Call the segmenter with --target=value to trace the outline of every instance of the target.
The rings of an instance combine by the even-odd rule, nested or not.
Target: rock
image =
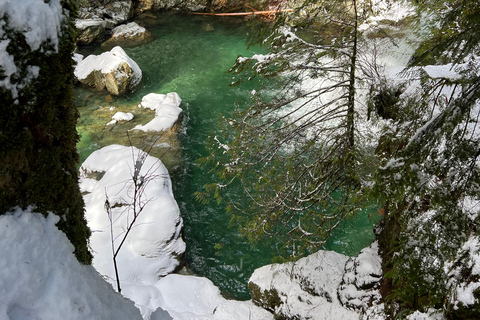
[[[112,37],[108,40],[102,44],[102,49],[108,50],[117,45],[124,47],[133,47],[141,45],[153,41],[154,37],[143,27],[134,22],[129,23],[121,25],[117,27],[112,30]]]
[[[329,251],[320,251],[294,262],[268,265],[255,270],[250,279],[248,285],[252,293],[253,302],[275,313],[275,316],[281,319],[326,319],[358,320],[359,313],[345,309],[337,298],[337,289],[341,282],[344,271],[344,267],[348,257],[341,254]]]
[[[181,121],[182,110],[180,107],[182,99],[174,92],[166,94],[159,94],[151,93],[143,97],[139,107],[143,108],[147,108],[155,111],[155,118],[145,125],[138,125],[131,130],[140,130],[145,132],[150,131],[169,131],[173,133],[177,131]]]
[[[134,8],[132,0],[117,1],[113,0],[97,1],[93,1],[83,0],[89,2],[84,5],[81,5],[80,7],[78,16],[82,19],[92,19],[103,20],[106,24],[106,29],[111,29],[115,26],[124,22],[133,17],[134,13]]]
[[[208,6],[210,0],[139,0],[136,4],[135,10],[138,14],[148,10],[159,10],[176,9],[190,11],[198,11],[205,10]]]
[[[141,69],[138,66],[125,52],[122,48],[117,46],[110,51],[97,56],[92,54],[78,63],[74,72],[77,79],[83,84],[101,91],[106,88],[110,94],[118,96],[135,89],[141,81],[142,75]]]
[[[232,0],[228,1],[222,0],[212,0],[210,5],[211,7],[210,9],[216,12],[233,11],[244,9],[246,5],[248,5],[250,2],[246,0]]]
[[[364,312],[372,306],[378,304],[381,298],[379,290],[381,284],[382,276],[381,258],[378,253],[378,242],[374,242],[370,247],[364,248],[356,258],[349,258],[345,266],[345,273],[342,280],[342,284],[338,288],[338,296],[343,305],[349,308],[363,311]]]
[[[112,227],[117,248],[122,239],[126,229],[133,220],[133,196],[137,195],[136,201],[142,202],[142,208],[136,207],[137,218],[134,226],[128,235],[117,259],[122,272],[121,277],[124,281],[153,282],[157,281],[159,276],[164,276],[174,271],[181,266],[181,262],[185,249],[185,243],[182,239],[183,221],[180,215],[180,211],[173,195],[171,182],[169,174],[162,162],[158,159],[150,156],[136,148],[117,145],[110,145],[92,153],[84,162],[80,169],[80,190],[84,192],[85,208],[85,216],[92,233],[90,244],[95,253],[93,263],[97,271],[111,279],[115,278],[113,271],[111,257],[111,244],[110,233],[111,223],[105,209],[106,194],[108,197],[111,210],[111,214],[114,218]],[[134,193],[133,176],[133,168],[138,169],[138,179],[142,181],[141,194]],[[92,179],[92,173],[104,172],[99,180]]]
[[[106,5],[103,14],[107,23],[109,28],[110,28],[121,23],[123,23],[130,19],[134,16],[134,7],[132,1],[128,0],[129,1],[115,1],[111,3]]]
[[[112,125],[120,121],[131,121],[134,117],[135,116],[131,113],[117,112],[112,116],[112,120],[106,125]]]
[[[202,29],[205,31],[209,31],[207,32],[213,31],[215,30],[213,25],[210,23],[204,23],[202,25]]]
[[[78,19],[74,22],[78,31],[77,42],[81,44],[88,44],[99,41],[103,40],[106,26],[107,24],[106,22],[100,19]]]

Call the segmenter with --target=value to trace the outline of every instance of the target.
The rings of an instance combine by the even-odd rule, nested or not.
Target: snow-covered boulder
[[[257,304],[273,312],[278,316],[290,319],[312,319],[321,320],[340,319],[344,320],[353,319],[358,320],[359,314],[343,307],[337,297],[337,289],[341,282],[348,256],[330,251],[319,251],[313,254],[294,262],[264,266],[255,270],[250,279],[248,286],[252,293],[252,300]]]
[[[78,19],[75,21],[75,25],[78,31],[77,38],[77,42],[81,44],[89,44],[93,42],[101,41],[103,40],[106,26],[106,22],[100,19]]]
[[[378,251],[378,242],[375,242],[368,247],[363,249],[357,257],[353,258],[349,258],[345,266],[345,273],[341,284],[338,289],[338,296],[343,305],[349,308],[365,311],[373,305],[379,303],[381,296],[379,289],[383,273],[381,265],[382,261]]]
[[[111,38],[102,44],[102,48],[105,49],[116,45],[120,45],[123,47],[133,47],[145,44],[149,42],[153,41],[154,38],[148,30],[134,22],[131,23],[119,25],[112,30],[112,34]]]
[[[0,264],[0,319],[78,320],[91,319],[123,319],[127,320],[142,319],[138,310],[131,301],[114,292],[112,288],[92,266],[81,265],[73,255],[74,248],[63,232],[59,231],[55,225],[61,219],[56,215],[51,214],[46,218],[37,213],[32,213],[30,209],[23,211],[18,209],[13,212],[0,215],[0,251],[1,255]]]
[[[173,196],[170,178],[167,170],[159,159],[149,156],[139,149],[117,145],[111,145],[94,152],[85,160],[80,169],[80,187],[83,192],[87,193],[84,197],[87,222],[92,231],[90,242],[94,255],[93,264],[100,273],[110,279],[114,279],[111,242],[111,225],[110,218],[112,218],[112,229],[116,249],[119,246],[129,225],[133,221],[135,212],[137,213],[135,224],[126,238],[124,246],[120,249],[117,259],[121,284],[153,283],[161,276],[167,275],[179,267],[185,250],[185,244],[181,236],[183,227],[183,223],[178,206]],[[141,192],[135,194],[134,175]],[[105,208],[107,197],[111,211],[110,217]],[[134,201],[143,208],[136,207],[134,213]],[[103,174],[100,180],[98,173]],[[95,172],[97,180],[93,178]]]
[[[161,94],[151,93],[143,97],[141,102],[139,105],[140,108],[147,108],[155,111],[155,118],[146,124],[144,125],[138,125],[132,129],[134,130],[140,130],[145,132],[150,131],[166,131],[168,130],[174,132],[177,130],[181,120],[182,110],[180,107],[182,99],[174,92],[166,94]]]
[[[80,61],[77,65],[74,72],[76,77],[82,84],[101,90],[106,89],[113,95],[119,96],[136,88],[142,79],[142,72],[137,63],[130,58],[121,47],[116,46],[111,50],[100,55],[91,55]]]

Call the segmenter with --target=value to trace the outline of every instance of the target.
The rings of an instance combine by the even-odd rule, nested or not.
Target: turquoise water
[[[187,245],[187,265],[195,274],[208,277],[227,295],[239,299],[249,299],[250,295],[246,284],[254,269],[269,263],[276,254],[276,242],[265,242],[255,248],[239,235],[236,229],[229,226],[229,217],[221,206],[212,203],[202,205],[194,200],[194,191],[202,191],[202,186],[210,180],[207,170],[194,164],[197,159],[206,156],[205,142],[209,134],[216,128],[220,114],[230,114],[236,102],[241,105],[246,102],[254,84],[234,88],[227,86],[233,80],[226,71],[231,67],[238,55],[250,55],[263,52],[259,47],[246,48],[245,43],[249,31],[242,19],[161,14],[157,19],[150,18],[143,21],[156,38],[153,42],[142,46],[125,50],[129,56],[137,62],[143,72],[143,82],[137,91],[122,98],[112,100],[106,93],[93,93],[80,87],[76,91],[76,100],[81,116],[78,128],[83,137],[78,146],[83,161],[94,150],[110,143],[127,143],[123,133],[127,127],[106,129],[105,125],[110,119],[112,105],[122,111],[134,110],[143,96],[151,92],[160,93],[177,92],[183,100],[182,106],[184,113],[183,128],[178,137],[181,152],[175,152],[170,166],[175,196],[182,212],[185,226],[185,238]],[[365,213],[358,218],[345,222],[325,247],[349,255],[355,255],[373,240],[372,223]],[[137,122],[127,124],[131,127],[152,116],[147,114],[136,114]],[[101,53],[100,48],[86,48],[83,53]]]

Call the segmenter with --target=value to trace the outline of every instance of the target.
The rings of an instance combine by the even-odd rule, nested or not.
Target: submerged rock
[[[99,90],[107,89],[110,94],[118,96],[124,94],[128,91],[131,91],[137,87],[142,78],[142,71],[138,66],[125,52],[121,47],[114,47],[111,51],[102,53],[101,55],[91,55],[80,61],[74,71],[76,78],[83,84]]]
[[[81,44],[89,44],[94,42],[98,42],[103,40],[106,27],[106,22],[100,19],[78,19],[75,21],[75,25],[78,31],[77,38],[77,42]]]

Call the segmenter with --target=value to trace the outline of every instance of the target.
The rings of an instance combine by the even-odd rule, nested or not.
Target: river
[[[242,300],[249,299],[250,295],[247,286],[248,279],[254,269],[269,263],[276,255],[276,245],[274,241],[252,248],[248,241],[240,236],[237,230],[229,226],[229,217],[222,206],[212,202],[205,206],[195,201],[194,192],[202,190],[202,186],[210,181],[208,170],[197,165],[195,161],[207,155],[205,144],[209,134],[215,130],[221,114],[228,114],[233,111],[235,104],[244,105],[248,100],[250,93],[255,87],[255,83],[247,83],[239,87],[229,87],[233,76],[226,72],[233,64],[238,55],[251,55],[264,52],[263,48],[246,46],[249,29],[241,18],[204,17],[175,14],[158,13],[156,18],[150,17],[143,21],[156,39],[151,43],[133,48],[125,48],[126,53],[142,68],[143,78],[140,89],[121,98],[114,98],[104,93],[95,93],[80,87],[76,88],[75,101],[81,115],[77,128],[82,137],[78,147],[82,161],[93,151],[105,145],[113,143],[127,144],[125,138],[105,130],[105,125],[111,118],[101,117],[102,111],[112,109],[127,110],[140,102],[142,97],[150,92],[159,93],[177,92],[183,100],[182,105],[184,112],[183,127],[179,134],[179,147],[168,159],[176,199],[181,210],[185,226],[184,234],[187,245],[186,259],[188,268],[198,275],[211,279],[226,296]],[[373,221],[368,218],[370,212],[365,211],[358,218],[347,221],[335,232],[325,248],[349,255],[356,255],[363,248],[369,245],[374,237],[372,230]],[[81,48],[83,54],[102,53],[100,46]],[[145,123],[149,115],[139,115],[130,126],[139,123]]]

